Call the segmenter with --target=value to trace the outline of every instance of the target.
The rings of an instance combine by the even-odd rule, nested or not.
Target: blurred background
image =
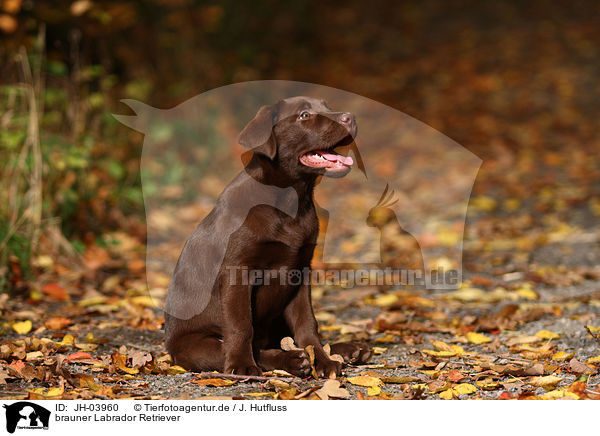
[[[597,119],[600,102],[600,4],[593,1],[548,2],[544,1],[408,1],[282,2],[258,0],[252,2],[172,0],[118,1],[0,0],[0,289],[35,298],[36,279],[58,274],[66,281],[73,265],[83,262],[89,270],[142,272],[145,235],[144,208],[140,186],[139,164],[143,135],[118,123],[110,113],[132,113],[118,101],[129,97],[159,108],[170,108],[206,90],[241,81],[272,79],[304,81],[338,88],[380,101],[431,126],[484,159],[468,213],[479,218],[478,225],[466,226],[472,257],[492,252],[491,266],[508,273],[531,260],[525,255],[507,258],[506,252],[531,249],[537,244],[560,241],[576,227],[593,228],[600,213],[600,138]],[[72,278],[78,289],[99,279],[84,273]],[[40,286],[46,296],[56,292]]]
[[[369,177],[370,188],[356,169],[343,179],[326,181],[314,191],[328,212],[336,207],[380,239],[366,239],[356,225],[336,226],[343,237],[328,243],[336,257],[380,252],[380,267],[423,268],[427,248],[435,265],[447,270],[463,265],[460,289],[446,292],[378,285],[352,287],[312,285],[312,303],[324,342],[355,340],[370,342],[383,375],[404,379],[385,386],[385,393],[345,385],[356,398],[568,398],[600,398],[598,371],[600,335],[600,50],[600,1],[516,1],[440,0],[319,2],[152,0],[0,0],[0,382],[0,398],[193,398],[205,395],[244,395],[258,385],[220,383],[211,388],[173,363],[164,348],[162,304],[171,278],[146,260],[174,261],[191,228],[210,211],[222,187],[242,168],[241,147],[233,144],[239,131],[275,87],[242,99],[230,98],[232,117],[223,116],[222,105],[204,105],[203,96],[252,89],[260,81],[277,79],[301,89],[308,83],[360,114],[357,144],[365,158],[365,167],[383,178]],[[130,115],[152,112],[146,120],[152,135],[143,135],[132,120],[119,123],[111,114]],[[402,181],[393,209],[380,199],[390,176]],[[464,219],[465,203],[448,194],[448,186],[468,187],[477,174]],[[140,169],[150,139],[160,156]],[[317,250],[312,266],[326,268],[326,251]],[[463,152],[440,155],[449,143]],[[153,232],[179,239],[173,243],[156,238]],[[143,178],[146,170],[160,182],[153,185]],[[440,353],[448,353],[456,359],[439,361]],[[357,367],[350,373],[373,376]],[[205,147],[194,147],[200,135]],[[346,183],[343,197],[335,194]],[[426,225],[437,214],[436,226]],[[403,140],[399,148],[389,138]]]

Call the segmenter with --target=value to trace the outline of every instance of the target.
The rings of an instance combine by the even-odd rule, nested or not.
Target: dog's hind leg
[[[207,371],[223,371],[224,365],[224,355],[222,351],[222,342],[219,338],[199,333],[192,333],[178,337],[167,347],[173,359],[175,364],[194,372]]]

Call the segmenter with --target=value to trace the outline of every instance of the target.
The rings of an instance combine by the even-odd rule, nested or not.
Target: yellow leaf
[[[255,393],[245,393],[244,395],[250,396],[252,397],[256,397],[271,396],[273,397],[277,394],[274,392],[259,392]]]
[[[469,206],[477,210],[487,212],[492,211],[497,208],[497,203],[495,199],[491,197],[482,195],[475,197],[471,198]]]
[[[552,360],[558,361],[561,362],[568,360],[569,360],[574,357],[574,353],[569,353],[562,351],[558,351],[552,356]]]
[[[418,383],[416,384],[411,386],[411,389],[414,389],[427,390],[428,388],[427,384],[423,383]]]
[[[546,400],[550,400],[557,399],[565,397],[570,397],[575,399],[579,399],[578,395],[572,392],[570,392],[563,388],[559,388],[561,389],[556,389],[548,392],[541,396],[542,399]]]
[[[476,344],[487,343],[492,342],[490,338],[482,334],[473,332],[468,332],[466,335],[467,340],[471,343]]]
[[[457,244],[460,240],[460,234],[454,230],[448,229],[440,229],[437,233],[437,237],[440,244],[446,246],[453,246]]]
[[[50,388],[46,394],[47,397],[53,397],[62,395],[64,392],[64,388],[60,388],[56,387],[58,388]]]
[[[203,379],[193,380],[192,383],[204,386],[208,386],[207,385],[216,387],[229,386],[235,383],[235,381],[231,380],[215,378],[211,378],[213,379]]]
[[[452,388],[453,392],[457,394],[469,394],[473,393],[477,391],[477,389],[474,385],[467,383],[460,383]]]
[[[466,302],[477,300],[485,299],[486,295],[486,291],[478,288],[469,287],[465,287],[456,291],[448,293],[443,297],[449,299],[453,299],[461,301]]]
[[[24,320],[26,321],[16,322],[12,324],[12,327],[14,331],[20,334],[26,334],[30,332],[32,328],[32,322],[29,320]]]
[[[64,346],[71,346],[75,344],[75,337],[70,334],[66,334],[63,338],[61,342],[59,342],[59,345]]]
[[[476,383],[479,388],[486,390],[495,390],[499,385],[500,384],[496,382],[483,380],[484,381],[477,381]]]
[[[453,389],[447,389],[439,394],[439,396],[441,399],[450,400],[452,399],[454,395],[453,393]]]
[[[593,333],[600,333],[600,326],[597,327],[590,325],[585,326]]]
[[[458,355],[456,354],[459,354],[454,351],[442,351],[426,350],[422,350],[423,353],[430,356],[437,357],[452,357]]]
[[[383,383],[380,378],[369,376],[357,376],[353,377],[348,377],[347,381],[354,385],[361,386],[370,387],[379,386]]]
[[[43,388],[39,388],[29,389],[27,391],[37,397],[48,398],[54,398],[63,395],[64,391],[64,387],[54,387],[56,388],[51,388],[47,390]]]
[[[537,300],[539,297],[537,293],[533,290],[530,284],[526,283],[522,286],[522,287],[516,290],[516,294],[525,299],[530,300]]]
[[[503,201],[503,207],[505,210],[510,212],[515,211],[520,208],[521,204],[520,200],[515,198],[510,198]]]
[[[438,340],[434,340],[432,343],[433,347],[438,351],[444,351],[455,352],[452,349],[451,345],[450,345]]]
[[[378,355],[383,354],[389,348],[381,347],[374,347],[372,348],[373,354]]]
[[[322,325],[324,326],[319,326],[319,330],[324,332],[327,331],[334,331],[341,330],[342,326],[340,325]]]
[[[374,305],[383,307],[384,306],[388,306],[397,302],[398,301],[398,297],[396,295],[392,294],[385,294],[387,295],[382,295],[372,299],[370,302]]]
[[[552,387],[556,386],[559,382],[563,380],[563,378],[552,375],[547,376],[543,376],[533,377],[528,383],[534,386],[539,387]]]
[[[85,307],[97,305],[102,304],[107,301],[107,297],[103,296],[97,296],[99,297],[94,297],[86,299],[80,300],[78,303],[79,306]]]
[[[375,339],[373,342],[378,343],[391,343],[396,342],[396,338],[393,334],[389,333]],[[321,327],[320,330],[323,330]]]
[[[129,298],[131,302],[137,305],[141,305],[141,306],[153,308],[158,307],[158,304],[156,300],[149,296],[136,296],[136,297]]]
[[[382,391],[380,387],[378,386],[370,386],[372,387],[368,387],[368,392],[367,392],[369,396],[375,396],[379,395]]]
[[[556,399],[564,397],[565,393],[566,392],[562,389],[555,389],[544,394],[541,398],[544,399]]]
[[[188,371],[187,370],[180,366],[176,365],[172,365],[166,370],[167,374],[172,375],[185,373]]]
[[[549,340],[554,339],[558,339],[559,337],[559,335],[558,334],[548,330],[540,330],[534,335],[541,338]]]
[[[589,363],[600,363],[600,355],[594,357],[588,358],[586,362]]]
[[[114,353],[112,356],[113,361],[118,368],[124,372],[131,375],[139,373],[139,370],[136,368],[131,368],[126,366],[127,361],[127,357],[124,355],[120,353]]]
[[[464,348],[458,345],[451,345],[451,349],[459,355],[463,354],[465,353]]]

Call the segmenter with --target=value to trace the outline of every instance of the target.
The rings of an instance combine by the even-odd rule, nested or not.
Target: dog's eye
[[[310,112],[306,111],[302,111],[299,116],[299,119],[305,120],[309,118],[310,118],[311,115]]]

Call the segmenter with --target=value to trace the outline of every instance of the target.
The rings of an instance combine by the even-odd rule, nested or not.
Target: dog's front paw
[[[229,374],[250,375],[261,375],[262,373],[261,369],[253,361],[249,362],[237,362],[225,362],[224,372]]]
[[[372,351],[366,343],[362,342],[342,342],[331,345],[331,354],[337,354],[343,357],[345,363],[354,364],[359,364],[366,363],[372,355]]]
[[[301,378],[305,378],[311,375],[311,367],[308,355],[306,353],[304,350],[291,350],[289,351],[284,351],[283,354],[284,363],[283,364],[283,369],[292,374]]]
[[[337,361],[326,358],[318,359],[315,363],[315,369],[318,377],[322,378],[326,378],[330,377],[333,372],[336,376],[340,375],[341,371],[341,363]]]

